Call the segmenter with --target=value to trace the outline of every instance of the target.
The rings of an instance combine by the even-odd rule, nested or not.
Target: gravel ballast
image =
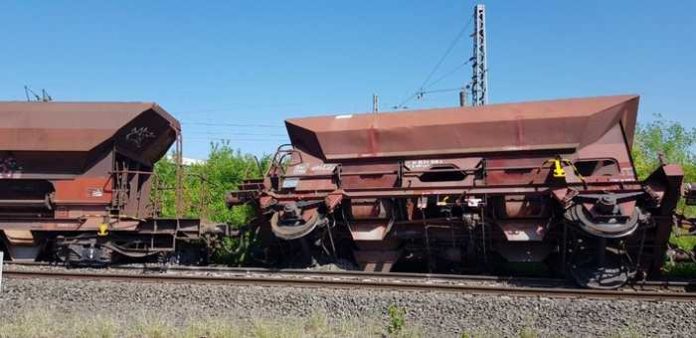
[[[518,336],[524,332],[533,332],[542,336],[696,336],[696,322],[692,319],[696,309],[695,302],[678,302],[623,300],[565,299],[534,297],[508,297],[436,292],[409,292],[360,289],[356,290],[222,285],[218,284],[203,285],[73,280],[23,279],[5,279],[0,297],[0,321],[11,321],[29,309],[39,308],[77,316],[104,316],[125,324],[135,316],[156,315],[173,325],[203,317],[244,320],[266,319],[275,320],[306,318],[318,313],[325,315],[331,323],[365,320],[386,327],[390,321],[386,311],[391,305],[405,309],[406,326],[417,327],[425,336],[459,336],[466,334],[493,336]]]

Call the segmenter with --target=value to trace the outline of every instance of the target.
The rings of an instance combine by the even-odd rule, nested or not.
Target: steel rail
[[[474,275],[419,273],[391,272],[371,272],[356,270],[338,270],[285,269],[252,267],[206,266],[147,264],[140,265],[127,264],[123,265],[110,265],[104,271],[114,270],[148,272],[183,272],[242,274],[267,274],[305,276],[323,276],[337,278],[386,278],[419,279],[427,281],[474,282],[493,282],[532,287],[561,287],[572,288],[576,286],[569,280],[559,278],[539,277],[528,277],[478,274]],[[688,279],[669,280],[665,279],[636,281],[623,288],[638,289],[659,289],[663,290],[674,289],[685,291],[696,291],[696,280]],[[63,265],[44,262],[10,262],[4,263],[8,266],[51,267],[66,267]]]
[[[568,281],[554,278],[501,276],[485,275],[437,274],[427,273],[383,272],[371,272],[356,270],[339,270],[285,269],[279,269],[255,267],[204,266],[198,266],[147,264],[139,265],[127,264],[125,265],[109,265],[106,271],[111,270],[119,270],[153,272],[190,272],[213,273],[250,274],[254,273],[261,274],[279,274],[303,276],[307,275],[312,276],[340,277],[391,278],[414,279],[458,281],[463,282],[488,282],[515,283],[528,285],[549,284],[559,285]],[[9,266],[48,267],[63,267],[63,265],[41,262],[5,262]]]
[[[151,264],[126,264],[124,265],[111,265],[103,271],[116,270],[150,272],[189,272],[212,273],[247,274],[269,274],[305,276],[318,276],[351,278],[352,277],[377,278],[392,278],[434,280],[442,280],[454,282],[493,282],[532,286],[552,285],[556,287],[574,287],[571,281],[559,278],[537,277],[527,277],[479,274],[475,275],[449,274],[392,272],[369,272],[357,270],[339,270],[281,269],[254,267],[204,266],[171,265]],[[669,289],[671,288],[696,291],[696,280],[668,280],[653,280],[637,281],[626,286],[630,288]],[[4,263],[9,266],[48,267],[64,267],[64,265],[42,262],[10,262]]]
[[[30,271],[5,270],[5,276],[9,279],[19,278],[64,279],[73,279],[99,281],[119,281],[130,282],[204,284],[220,284],[240,286],[251,286],[321,288],[332,288],[349,289],[362,288],[395,291],[431,291],[470,294],[479,294],[509,296],[528,296],[554,298],[631,299],[661,301],[696,301],[696,293],[684,292],[666,292],[626,290],[604,290],[540,287],[495,286],[485,285],[443,284],[434,283],[430,280],[417,282],[394,278],[390,280],[323,278],[314,279],[310,278],[294,278],[250,275],[224,276],[177,275],[125,274]]]

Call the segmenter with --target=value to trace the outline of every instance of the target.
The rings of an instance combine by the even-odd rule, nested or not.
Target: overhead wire
[[[472,15],[466,25],[462,28],[455,38],[450,44],[446,51],[441,57],[438,62],[433,68],[421,85],[420,88],[425,88],[429,81],[442,64],[446,58],[456,45],[461,38],[466,33],[468,28],[471,24],[473,20],[473,16]]]
[[[287,143],[289,138],[241,138],[219,137],[188,137],[184,136],[186,143],[191,144],[197,144],[215,142],[219,142],[242,143],[246,142],[261,143],[265,142],[278,143]]]
[[[401,108],[408,102],[414,98],[421,97],[425,94],[434,93],[449,92],[461,89],[459,88],[442,89],[432,90],[424,90],[429,86],[436,84],[455,73],[470,62],[470,60],[460,64],[431,82],[430,81],[442,65],[457,44],[466,33],[473,20],[472,15],[466,25],[460,30],[431,70],[426,77],[417,91],[410,95],[394,108]],[[268,138],[259,139],[253,138],[240,138],[218,137],[209,131],[188,131],[195,136],[186,138],[189,140],[196,141],[209,141],[252,142],[273,140]],[[236,123],[188,121],[182,121],[182,125],[193,125],[219,127],[261,128],[282,128],[282,125],[258,123]],[[252,136],[265,136],[280,137],[286,135],[262,133],[242,132],[234,132],[233,135]],[[217,109],[204,109],[197,112],[208,112],[221,111]],[[192,112],[187,110],[187,114]],[[284,137],[283,141],[288,139]]]
[[[436,84],[455,73],[461,69],[465,66],[471,63],[473,61],[470,59],[466,61],[453,68],[453,69],[447,72],[435,80],[430,83],[429,86],[432,86]]]
[[[262,138],[264,139],[258,138],[235,138],[213,137],[202,137],[200,138],[192,137],[190,138],[186,138],[186,140],[201,141],[225,141],[238,142],[236,141],[243,142],[249,142],[254,141],[252,142],[265,141],[287,141],[287,137],[286,139],[272,139]]]
[[[181,121],[184,128],[184,138],[189,144],[214,143],[222,142],[237,143],[257,143],[265,141],[277,143],[285,143],[289,140],[286,134],[274,133],[268,133],[274,129],[285,130],[284,124],[272,124],[249,122],[232,122],[234,123],[218,122],[190,121]],[[229,130],[221,129],[222,128],[229,128]],[[210,128],[212,127],[221,127],[219,128]]]
[[[457,88],[440,89],[425,91],[424,90],[423,94],[436,93],[450,92],[462,90],[461,89],[460,87],[455,87]]]
[[[422,83],[417,91],[408,96],[400,103],[393,108],[398,109],[402,108],[408,102],[417,97],[422,97],[428,85],[432,85],[434,83],[428,83],[460,40],[465,34],[472,23],[474,18],[473,14],[467,23],[459,32],[449,45],[448,47]],[[472,60],[468,60],[468,61],[457,66],[455,70],[449,72],[444,76],[442,76],[434,82],[437,83],[465,65]]]
[[[257,102],[252,103],[250,102],[245,103],[243,102],[236,102],[234,105],[235,109],[243,108],[264,109],[272,109],[281,108],[286,109],[289,107],[303,107],[303,104],[299,102],[280,102],[272,104],[261,104]],[[197,107],[193,108],[176,109],[170,112],[177,115],[185,115],[189,116],[193,115],[197,115],[201,113],[222,112],[230,112],[231,108]]]
[[[281,128],[284,126],[279,124],[277,125],[272,124],[254,123],[236,123],[214,122],[216,123],[208,122],[200,122],[196,121],[192,122],[182,121],[182,124],[187,125],[191,125],[214,126],[219,126],[242,127],[247,127],[270,128]]]
[[[241,131],[243,132],[233,131],[227,131],[219,130],[215,131],[205,130],[195,130],[189,129],[184,132],[189,135],[191,134],[202,135],[217,136],[221,135],[225,136],[230,135],[253,136],[278,136],[282,137],[287,135],[283,133],[275,133],[253,132],[249,132]]]

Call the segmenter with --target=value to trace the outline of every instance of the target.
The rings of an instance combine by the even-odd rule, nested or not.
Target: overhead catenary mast
[[[373,94],[372,99],[372,112],[374,113],[378,113],[379,109],[379,99],[377,95],[375,94]]]
[[[471,97],[471,104],[474,106],[486,105],[488,100],[487,65],[486,49],[485,8],[484,4],[479,4],[474,7],[474,23],[473,46],[472,68]]]
[[[463,107],[469,104],[473,106],[478,106],[488,104],[487,59],[485,12],[485,5],[479,4],[474,7],[473,16],[468,16],[469,20],[466,25],[458,34],[425,79],[417,91],[408,96],[400,103],[393,106],[393,109],[403,109],[407,108],[405,104],[414,99],[421,99],[427,94],[439,92],[444,92],[459,91],[459,105]],[[473,21],[475,30],[471,36],[473,39],[473,55],[465,62],[448,72],[432,81],[433,76],[456,45],[460,38],[464,36],[468,30],[469,26]],[[472,73],[471,80],[460,88],[436,90],[426,90],[431,86],[441,81],[450,75],[461,69],[470,62],[472,66]],[[373,96],[373,112],[376,112],[375,105]],[[468,98],[470,93],[471,99]]]

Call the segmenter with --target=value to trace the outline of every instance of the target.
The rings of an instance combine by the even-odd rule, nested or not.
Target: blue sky
[[[6,1],[0,2],[0,42],[0,100],[23,100],[25,83],[36,90],[44,88],[58,101],[156,101],[183,122],[186,157],[205,158],[211,139],[230,139],[233,147],[256,154],[272,152],[277,145],[286,141],[282,119],[299,116],[363,112],[371,110],[371,94],[378,93],[383,112],[416,91],[471,15],[474,2],[466,0],[304,1]],[[490,103],[628,93],[641,94],[641,120],[649,120],[656,113],[696,128],[694,97],[696,83],[696,1],[485,1],[488,13]],[[471,57],[471,40],[466,36],[457,44],[432,79],[437,79]],[[411,108],[439,107],[457,105],[456,92],[430,94],[406,104]],[[469,80],[471,69],[466,66],[427,90],[457,88]]]

